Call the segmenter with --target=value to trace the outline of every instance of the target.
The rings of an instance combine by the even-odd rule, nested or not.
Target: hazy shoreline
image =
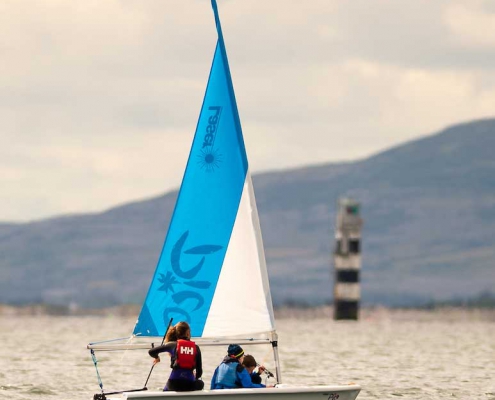
[[[375,307],[363,307],[360,311],[360,320],[389,320],[393,321],[406,320],[426,321],[441,320],[474,320],[495,321],[495,308],[447,306],[441,306],[429,308],[393,308],[379,306]],[[17,316],[53,316],[68,317],[72,316],[131,317],[137,317],[141,307],[136,305],[129,305],[95,309],[87,309],[75,307],[44,305],[40,304],[19,306],[0,304],[0,317]],[[320,318],[333,319],[333,306],[302,307],[280,307],[274,309],[276,319],[284,319],[288,318],[306,320]]]

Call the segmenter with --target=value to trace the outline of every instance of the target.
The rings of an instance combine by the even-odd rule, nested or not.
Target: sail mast
[[[215,22],[218,35],[218,41],[220,48],[225,68],[225,73],[227,77],[227,82],[228,90],[233,110],[234,118],[236,126],[236,131],[239,136],[239,140],[242,145],[245,154],[246,154],[239,115],[235,94],[232,82],[232,79],[225,46],[217,5],[216,0],[211,0],[212,7],[214,12]],[[247,162],[247,156],[245,160]]]
[[[260,265],[260,270],[265,291],[267,306],[273,325],[273,309],[266,266],[266,262],[259,220],[251,177],[248,168],[247,173],[245,190],[247,190],[251,205],[251,222],[255,229],[256,245],[258,256],[258,261]],[[244,147],[242,132],[238,110],[226,51],[216,0],[211,0],[212,7],[214,12],[215,20],[218,36],[218,41],[223,59],[228,88],[233,111],[235,122],[237,127],[236,131],[239,137],[239,141]],[[276,372],[277,384],[282,382],[280,362],[278,350],[278,336],[274,329],[271,333],[271,341],[274,359],[276,366]],[[246,165],[247,163],[247,155],[246,157]],[[244,155],[246,153],[244,148]]]

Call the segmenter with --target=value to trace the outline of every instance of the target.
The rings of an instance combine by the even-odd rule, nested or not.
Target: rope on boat
[[[132,335],[129,337],[127,337],[112,339],[102,341],[94,342],[89,343],[89,345],[94,345],[99,344],[112,342],[126,340],[129,342],[131,339],[132,341],[133,336]]]
[[[99,373],[97,364],[98,364],[95,353],[93,349],[90,350],[93,362],[95,366],[98,382],[100,388],[102,393],[101,394],[102,397],[96,397],[100,395],[95,394],[94,396],[94,400],[98,400],[99,399],[103,400],[106,398],[104,394],[103,388],[103,384]]]
[[[270,378],[274,378],[274,376],[272,372],[267,369],[264,365],[264,359],[265,361],[267,357],[270,351],[271,350],[269,350],[264,353],[262,359],[261,357],[262,362],[260,363],[257,362],[257,367],[263,366],[264,369],[263,374],[267,375],[266,376],[266,379]]]

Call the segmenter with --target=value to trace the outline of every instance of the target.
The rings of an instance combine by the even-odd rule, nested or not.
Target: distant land
[[[415,320],[457,320],[461,318],[472,320],[495,321],[495,297],[493,297],[490,304],[484,303],[480,305],[473,303],[464,305],[446,304],[439,304],[434,306],[397,308],[379,306],[361,307],[359,313],[359,320],[375,319],[390,316],[394,319],[407,319],[413,315]],[[17,306],[0,304],[0,317],[38,317],[42,316],[65,317],[85,316],[108,317],[123,317],[135,320],[139,314],[141,305],[124,305],[109,307],[87,309],[75,307],[71,305],[58,305],[36,304]],[[321,305],[308,307],[304,306],[295,307],[282,306],[274,308],[275,320],[286,318],[308,319],[321,318],[333,319],[333,307],[329,305]]]
[[[363,232],[362,301],[365,306],[418,306],[494,295],[495,289],[495,119],[486,119],[456,125],[434,134],[396,147],[356,162],[326,164],[290,170],[258,174],[253,177],[262,228],[274,305],[320,306],[332,302],[332,253],[337,200],[341,197],[350,197],[360,201],[364,225]],[[0,303],[11,305],[40,304],[97,308],[141,303],[147,291],[167,230],[177,193],[173,191],[152,199],[122,205],[101,213],[62,216],[28,223],[0,223]]]

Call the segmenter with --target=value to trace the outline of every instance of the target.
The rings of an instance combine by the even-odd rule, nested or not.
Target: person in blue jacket
[[[245,388],[264,388],[265,385],[258,383],[253,383],[250,375],[242,364],[244,353],[243,349],[238,344],[231,344],[228,348],[227,355],[219,366],[215,370],[214,374],[211,381],[211,389],[222,389]]]
[[[261,374],[265,371],[265,367],[261,365],[260,364],[257,372],[255,372],[255,370],[258,365],[258,364],[253,356],[248,354],[245,354],[243,359],[242,364],[247,371],[250,376],[253,383],[256,383],[261,384],[262,382]]]

